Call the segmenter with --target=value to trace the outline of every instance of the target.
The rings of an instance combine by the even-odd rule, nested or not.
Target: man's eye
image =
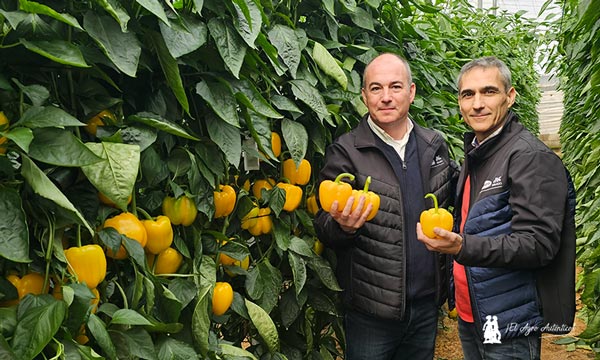
[[[379,92],[380,90],[381,92],[381,88],[379,87],[372,87],[371,89],[370,87],[370,92],[375,93]]]

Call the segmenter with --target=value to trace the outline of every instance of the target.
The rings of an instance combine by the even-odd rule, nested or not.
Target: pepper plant
[[[412,113],[416,122],[443,130],[455,157],[461,158],[460,135],[465,128],[458,117],[453,79],[462,63],[490,51],[503,37],[490,37],[484,42],[464,38],[480,31],[501,34],[505,24],[485,15],[485,22],[465,1],[433,3],[421,0],[315,1],[221,0],[56,1],[48,2],[0,0],[0,237],[0,302],[19,300],[15,305],[1,307],[0,352],[3,358],[30,359],[38,357],[178,359],[216,358],[336,358],[344,346],[338,298],[340,289],[334,275],[335,255],[319,246],[305,202],[318,188],[315,180],[327,145],[337,136],[354,127],[366,110],[360,96],[361,75],[366,63],[379,52],[394,51],[411,61],[418,93]],[[68,266],[65,248],[99,245],[106,256],[106,275],[92,290]],[[168,216],[174,240],[157,243],[152,223],[136,227],[136,236],[121,226]],[[10,280],[33,272],[43,274],[42,294],[33,291],[20,297]],[[515,37],[498,55],[523,60],[529,48]],[[285,185],[290,182],[302,190],[300,204],[287,207]],[[221,210],[221,185],[235,189],[233,209]],[[230,284],[234,297],[219,295],[214,295],[217,282]],[[294,176],[284,175],[283,163],[290,158],[301,172]],[[251,187],[262,179],[274,180],[257,195]],[[519,23],[509,34],[525,35],[532,26]],[[534,103],[536,93],[524,91],[524,99]],[[170,238],[170,231],[161,224],[161,233]],[[456,34],[442,33],[440,23]],[[224,265],[221,254],[235,260]],[[116,225],[115,217],[131,219]],[[306,179],[305,160],[312,170]],[[449,16],[455,10],[464,20]],[[525,60],[520,68],[530,70]]]

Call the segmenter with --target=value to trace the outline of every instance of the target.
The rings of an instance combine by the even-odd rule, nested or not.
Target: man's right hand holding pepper
[[[371,211],[373,206],[372,204],[368,204],[365,210],[363,212],[363,208],[366,200],[366,196],[361,196],[358,200],[358,205],[352,213],[352,207],[354,200],[354,196],[348,197],[348,199],[342,211],[338,211],[339,202],[336,199],[332,204],[329,213],[332,217],[340,226],[342,230],[348,233],[355,233],[359,228],[363,226],[366,221],[368,216]]]

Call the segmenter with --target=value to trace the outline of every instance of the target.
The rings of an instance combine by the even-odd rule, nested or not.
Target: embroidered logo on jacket
[[[483,185],[480,191],[480,193],[496,189],[502,188],[503,185],[501,176],[497,176],[493,180],[485,180]]]
[[[433,168],[441,166],[445,164],[445,163],[444,159],[440,156],[438,154],[433,160],[431,166]]]

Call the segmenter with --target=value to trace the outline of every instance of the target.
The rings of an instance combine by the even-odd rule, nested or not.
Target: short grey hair
[[[368,68],[374,60],[384,55],[390,55],[394,56],[401,61],[404,65],[406,70],[407,70],[408,84],[412,84],[412,74],[410,66],[408,62],[405,58],[400,55],[393,53],[387,52],[389,53],[383,53],[371,59],[364,69],[362,78],[363,78],[362,84],[363,88],[366,86],[365,80],[366,78],[366,73]]]
[[[493,56],[488,56],[475,59],[466,64],[462,67],[458,77],[457,84],[458,89],[460,90],[460,86],[463,75],[471,70],[475,68],[498,68],[501,78],[501,80],[505,88],[505,91],[508,91],[512,86],[512,81],[510,69],[508,67],[503,61]]]

